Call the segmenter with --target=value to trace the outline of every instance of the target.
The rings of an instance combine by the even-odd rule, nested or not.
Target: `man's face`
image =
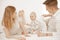
[[[52,13],[52,7],[51,6],[47,6],[46,4],[46,11],[47,9],[49,13]]]

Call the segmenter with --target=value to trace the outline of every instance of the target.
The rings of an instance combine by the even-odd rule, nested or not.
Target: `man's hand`
[[[45,17],[49,17],[53,15],[54,14],[44,14],[41,16]]]
[[[48,17],[48,15],[46,14],[41,15],[44,17]]]
[[[46,33],[46,36],[53,36],[53,34],[51,33]]]

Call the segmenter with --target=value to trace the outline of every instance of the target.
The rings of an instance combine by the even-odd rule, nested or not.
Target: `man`
[[[46,0],[43,4],[47,5],[46,6],[46,10],[48,10],[49,14],[47,15],[42,15],[45,17],[51,16],[51,17],[48,23],[48,31],[53,32],[60,32],[60,10],[57,6],[58,2],[57,4],[57,0]]]

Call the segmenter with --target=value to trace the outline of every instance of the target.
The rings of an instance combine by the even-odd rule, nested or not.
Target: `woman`
[[[13,35],[17,34],[18,26],[16,23],[16,12],[14,11],[16,11],[15,7],[11,6],[7,6],[5,9],[4,15],[2,23],[4,27],[4,31],[5,31],[7,37],[12,37],[19,38],[16,36],[17,37],[13,36]],[[21,37],[20,35],[19,39]],[[24,39],[23,37],[22,39]]]
[[[6,27],[3,29],[7,31],[4,31],[8,33],[6,33],[8,37],[9,34],[10,35],[12,30],[11,30],[15,21],[15,13],[14,13],[16,9],[12,6],[9,6],[5,8],[4,16],[3,18],[3,22],[2,22],[4,27]]]

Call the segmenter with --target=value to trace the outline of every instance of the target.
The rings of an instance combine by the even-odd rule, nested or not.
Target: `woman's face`
[[[13,15],[12,16],[13,21],[16,17],[16,12],[15,11]]]

